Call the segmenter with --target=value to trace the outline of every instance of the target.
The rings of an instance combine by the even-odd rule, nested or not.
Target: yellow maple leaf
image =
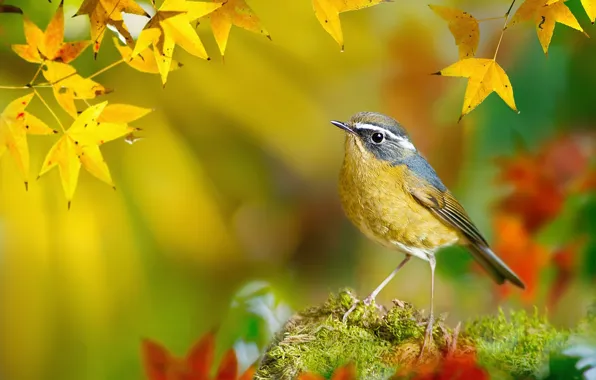
[[[68,203],[69,207],[77,185],[81,165],[92,175],[113,187],[114,186],[109,169],[103,158],[99,146],[107,142],[124,136],[140,129],[131,127],[127,124],[144,116],[152,110],[123,104],[108,105],[106,101],[89,107],[78,116],[71,126],[53,146],[48,153],[41,168],[38,178],[58,165],[62,184]]]
[[[494,59],[474,58],[468,58],[459,61],[436,73],[436,75],[460,77],[468,78],[468,84],[466,90],[462,111],[460,119],[479,105],[491,92],[496,92],[510,108],[517,112],[513,94],[513,90],[509,79],[506,73]]]
[[[342,52],[344,49],[344,41],[339,16],[340,13],[350,11],[357,10],[373,6],[384,2],[388,2],[392,0],[313,0],[314,11],[317,18],[327,33],[329,33],[341,47]]]
[[[554,32],[555,26],[557,22],[566,25],[579,31],[583,32],[582,28],[575,17],[562,0],[555,1],[545,0],[526,0],[518,9],[511,22],[510,25],[514,25],[517,23],[531,20],[535,22],[537,34],[541,45],[545,54],[548,54],[548,49]]]
[[[66,112],[74,118],[76,118],[78,113],[75,103],[75,99],[82,99],[89,100],[101,95],[111,92],[111,90],[92,80],[93,79],[84,78],[78,74],[75,68],[67,64],[56,62],[47,62],[42,69],[42,73],[48,82],[52,84],[53,92],[57,101]]]
[[[7,149],[13,157],[25,181],[25,187],[28,183],[29,163],[29,154],[28,145],[26,137],[27,134],[40,135],[47,135],[56,133],[58,132],[50,128],[43,122],[39,119],[25,110],[32,100],[34,92],[16,99],[9,103],[0,115],[0,158]]]
[[[172,64],[172,57],[175,46],[179,45],[189,53],[203,59],[209,59],[204,47],[196,32],[189,23],[212,12],[221,7],[222,3],[191,2],[184,0],[166,0],[141,32],[138,38],[132,53],[133,57],[146,50],[149,46],[153,45],[157,64],[164,86]]]
[[[225,53],[231,27],[234,25],[249,31],[262,34],[271,39],[270,35],[262,25],[258,17],[244,0],[213,0],[223,5],[208,16],[210,20],[213,33],[222,57]]]
[[[596,0],[581,0],[581,3],[592,24],[594,24],[594,23],[596,19]],[[565,0],[548,0],[546,5],[548,5],[561,1],[567,1]]]
[[[148,48],[143,51],[139,54],[133,57],[132,54],[132,49],[126,45],[121,45],[118,38],[114,37],[113,39],[115,45],[122,57],[125,63],[137,70],[141,72],[155,74],[159,74],[159,70],[155,53],[152,49]],[[172,60],[170,71],[176,70],[183,66],[183,64],[176,61],[177,60]]]
[[[25,16],[23,17],[24,27],[24,31],[27,43],[26,45],[12,45],[12,48],[15,53],[25,60],[34,63],[40,63],[46,60],[68,63],[72,61],[90,45],[91,41],[64,42],[64,19],[63,2],[62,0],[57,10],[44,32],[30,20]]]
[[[100,48],[107,26],[111,25],[123,36],[127,44],[132,46],[134,41],[123,20],[122,13],[127,13],[150,17],[134,0],[84,0],[78,11],[73,17],[84,15],[88,15],[90,20],[90,29],[91,37],[94,42],[93,47],[94,54],[96,56]]]
[[[452,34],[459,49],[459,59],[470,58],[474,56],[478,46],[480,35],[478,21],[469,13],[458,9],[436,5],[428,5],[432,10],[443,19],[448,22],[449,29]]]

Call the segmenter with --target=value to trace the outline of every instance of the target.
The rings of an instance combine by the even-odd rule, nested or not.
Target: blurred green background
[[[515,114],[494,94],[458,124],[466,80],[428,75],[456,61],[458,52],[446,24],[421,1],[398,1],[341,15],[346,45],[344,53],[318,23],[310,1],[248,1],[271,35],[273,40],[233,27],[224,62],[220,57],[207,20],[197,30],[212,59],[206,62],[176,49],[175,57],[186,65],[171,74],[164,89],[157,75],[142,74],[123,64],[94,79],[115,91],[101,100],[155,108],[155,112],[135,123],[144,138],[131,146],[120,140],[101,147],[117,187],[116,192],[83,171],[69,212],[56,170],[31,184],[27,193],[11,156],[5,153],[0,162],[0,376],[4,379],[143,379],[139,339],[146,337],[160,342],[180,356],[205,332],[218,327],[218,354],[235,345],[246,367],[266,345],[270,332],[292,311],[323,301],[330,292],[349,285],[364,297],[394,268],[402,256],[367,241],[343,216],[336,190],[345,137],[328,120],[345,120],[358,111],[371,110],[389,114],[407,126],[414,141],[490,240],[496,239],[493,223],[494,204],[507,188],[494,185],[499,170],[494,158],[515,155],[520,146],[532,153],[562,133],[585,133],[578,138],[590,145],[596,112],[594,105],[596,41],[558,24],[548,56],[544,57],[532,25],[521,25],[506,31],[498,60],[509,74],[520,114]],[[472,268],[466,252],[454,248],[440,256],[434,308],[454,322],[497,310],[498,306],[545,309],[554,274],[550,260],[541,269],[533,300],[522,302],[518,290],[501,299],[488,277]],[[548,316],[558,325],[574,325],[593,298],[596,248],[590,237],[574,263],[570,284]],[[37,67],[19,59],[10,49],[10,43],[25,43],[20,15],[0,14],[0,85],[27,84]],[[427,310],[431,285],[428,264],[415,260],[378,295],[380,304],[399,297]],[[89,49],[73,63],[85,77],[120,58],[107,33],[96,62]],[[504,14],[509,1],[438,1],[437,4],[459,6],[481,19]],[[43,29],[59,4],[36,0],[11,0]],[[82,1],[66,0],[66,41],[88,38],[87,17],[71,18]],[[479,57],[492,57],[503,21],[482,22]],[[33,179],[56,137],[29,137]],[[595,225],[594,201],[589,199],[566,217],[579,220],[586,231]],[[596,34],[577,0],[569,4],[588,34]],[[55,121],[38,100],[28,109],[56,129]],[[72,122],[47,89],[40,89],[66,125]],[[0,109],[26,91],[0,89]],[[550,250],[557,248],[558,240],[573,240],[578,228],[563,236],[544,240]],[[125,18],[133,32],[141,27],[141,18]]]

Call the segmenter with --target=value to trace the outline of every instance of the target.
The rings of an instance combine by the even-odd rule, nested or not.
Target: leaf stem
[[[44,62],[40,63],[36,72],[33,77],[30,81],[28,85],[32,87],[33,86],[35,81],[39,75],[41,71],[42,67],[44,64]]]
[[[47,103],[45,100],[37,90],[38,89],[33,88],[33,90],[35,94],[41,101],[49,111],[55,119],[61,128],[63,133],[66,133],[66,131],[63,125],[58,117],[52,109]]]
[[[500,20],[506,17],[506,15],[502,15],[504,16],[492,17],[481,19],[477,19],[477,22],[481,22],[495,20]]]
[[[124,59],[120,59],[120,60],[113,63],[96,72],[87,78],[90,79],[91,79],[113,68],[124,62]]]
[[[6,86],[0,85],[0,89],[28,89],[31,87],[25,86]]]
[[[504,32],[507,28],[507,26],[511,12],[512,9],[516,1],[517,0],[513,0],[509,7],[509,8],[505,15],[505,20],[496,49],[495,48],[495,53],[493,59],[494,60],[496,60],[497,55],[503,38]]]

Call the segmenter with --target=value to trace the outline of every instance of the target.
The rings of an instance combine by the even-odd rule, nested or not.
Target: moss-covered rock
[[[436,320],[433,329],[433,344],[420,356],[421,348],[428,319],[411,304],[395,300],[391,309],[387,310],[374,304],[366,305],[359,303],[345,324],[342,320],[343,315],[357,300],[348,289],[331,296],[324,304],[306,309],[291,318],[277,335],[265,354],[256,375],[255,379],[293,379],[301,372],[314,372],[329,378],[335,368],[350,362],[355,364],[360,379],[386,379],[391,377],[398,368],[412,369],[421,364],[432,364],[449,354],[475,353],[480,364],[488,368],[493,378],[537,378],[541,374],[550,350],[562,348],[569,335],[568,331],[558,331],[536,312],[530,315],[522,311],[512,312],[508,319],[502,311],[496,316],[483,317],[466,324],[461,332],[446,325],[441,317]]]

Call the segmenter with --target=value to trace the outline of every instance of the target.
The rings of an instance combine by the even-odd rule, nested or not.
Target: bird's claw
[[[424,340],[420,352],[418,359],[421,360],[424,355],[425,350],[427,347],[431,347],[433,343],[433,335],[432,333],[434,321],[432,314],[429,318],[425,332]]]

